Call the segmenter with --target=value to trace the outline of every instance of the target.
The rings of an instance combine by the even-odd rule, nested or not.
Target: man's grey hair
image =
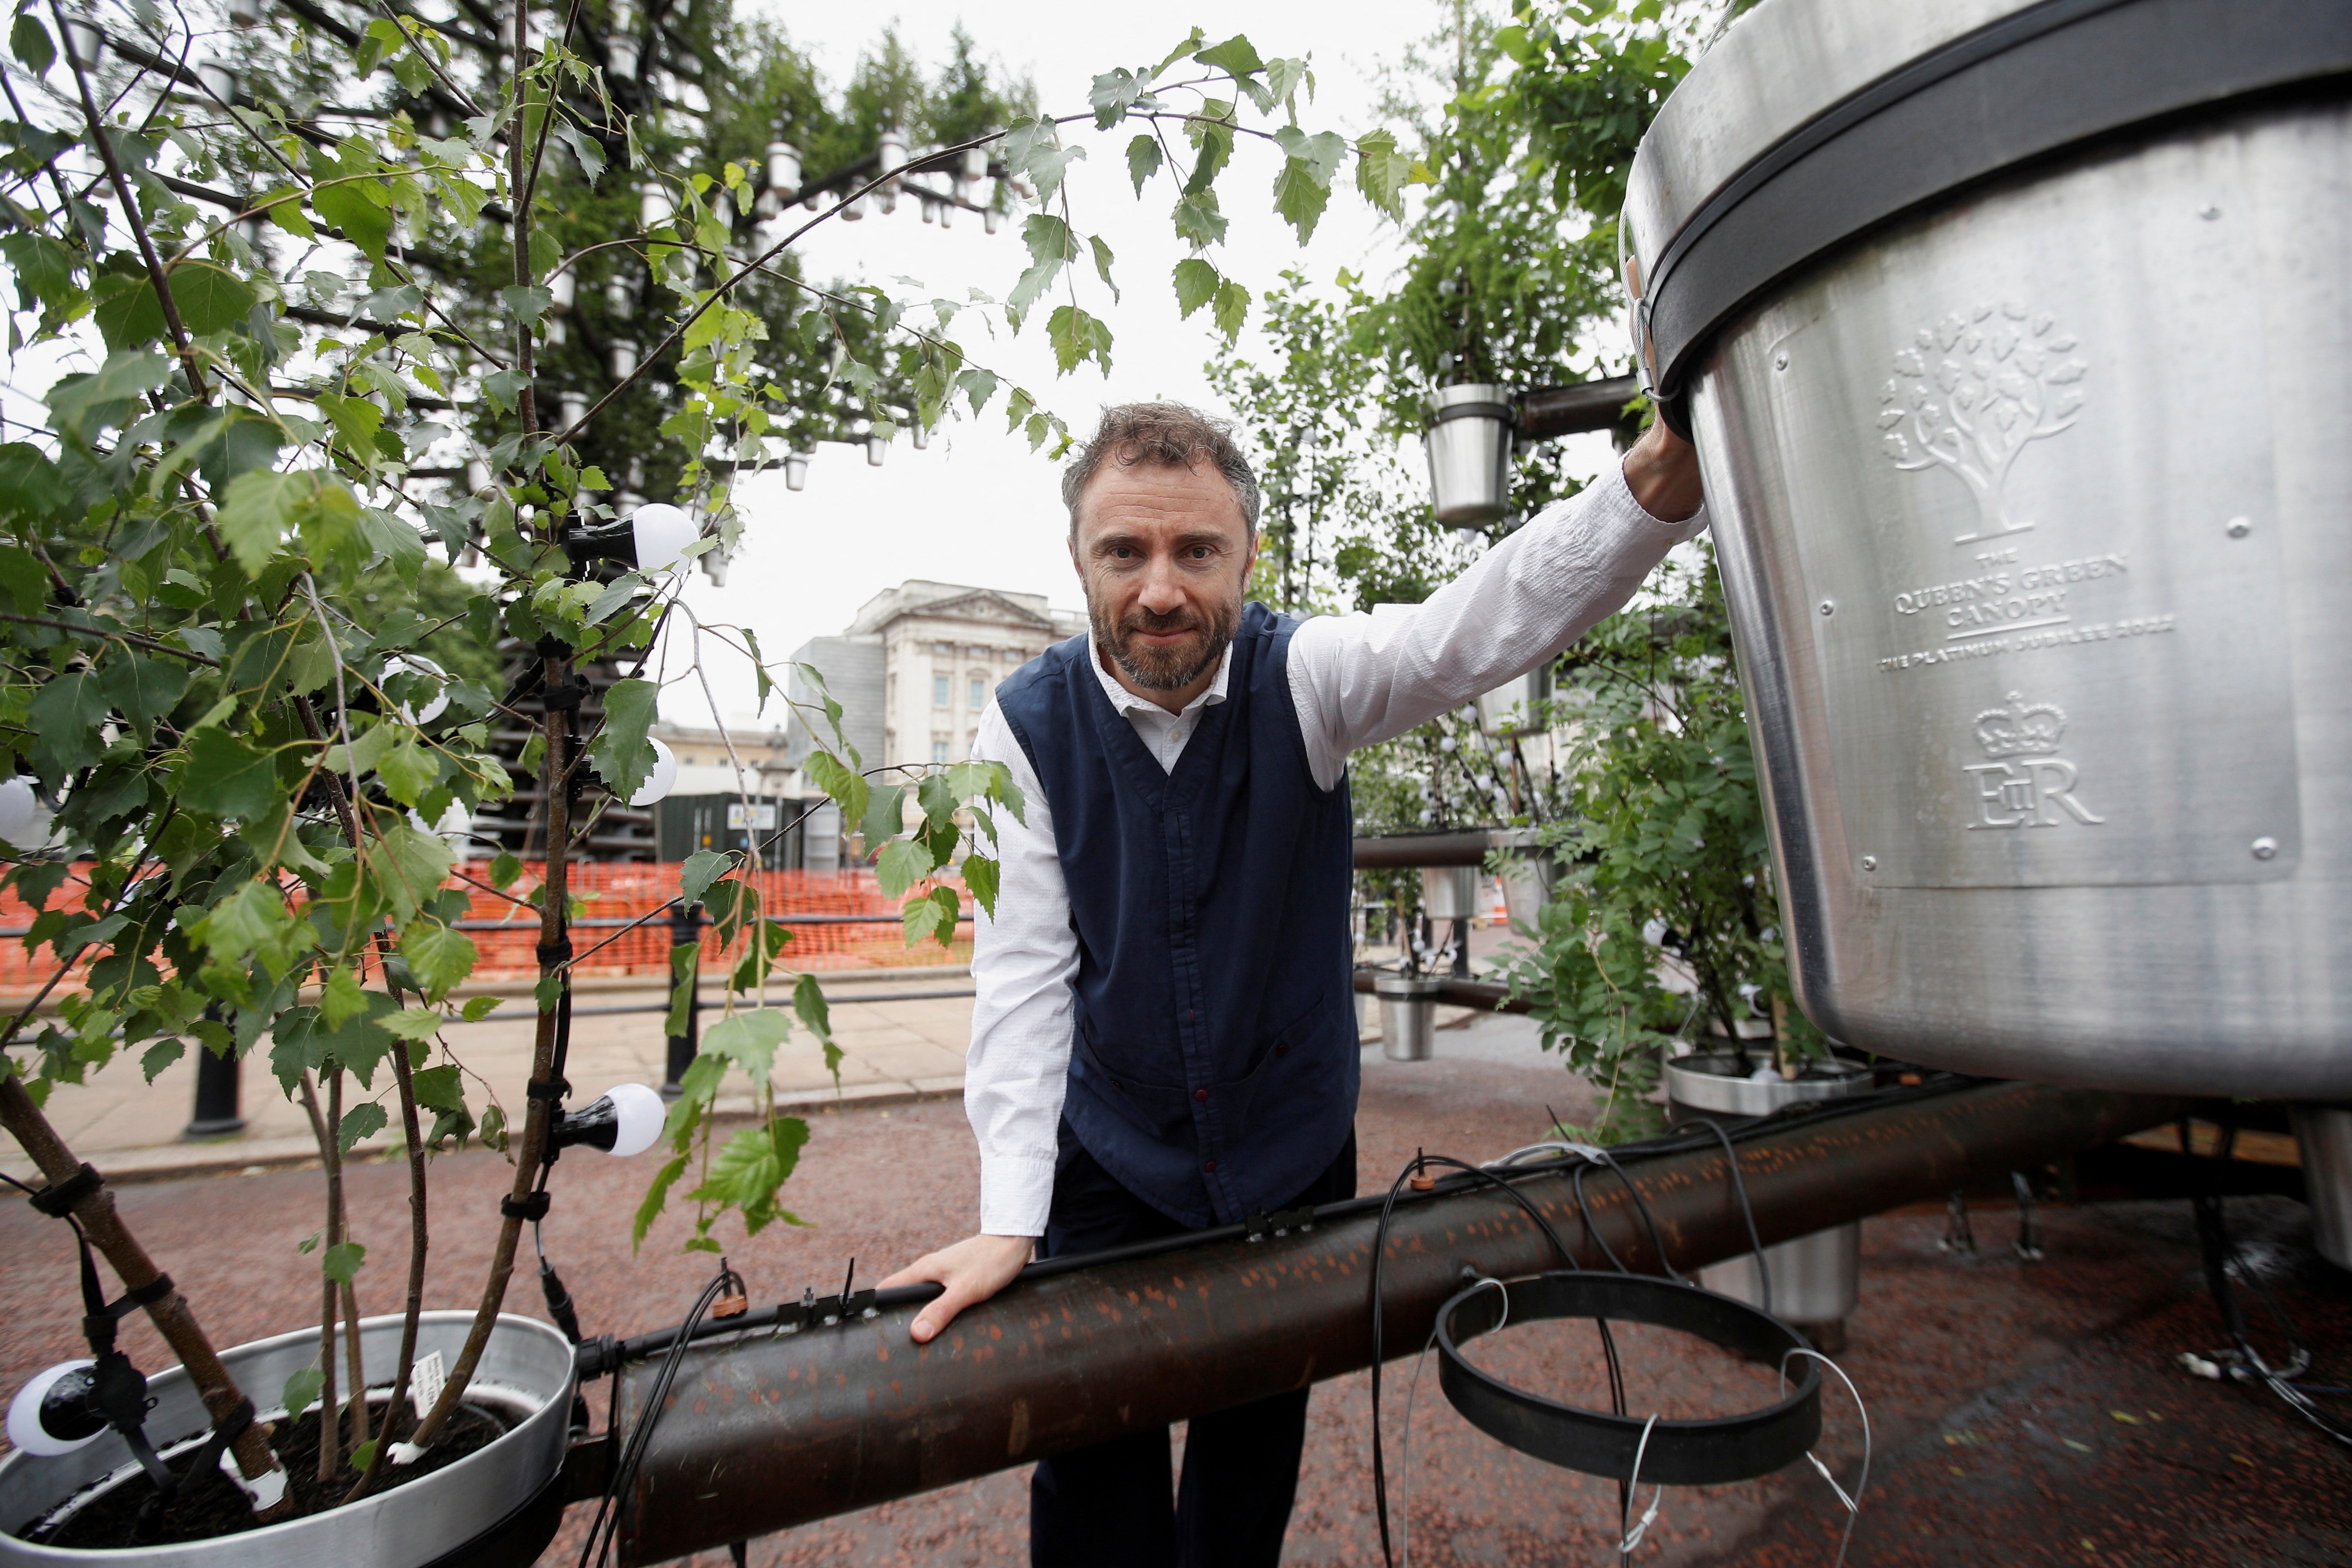
[[[1077,527],[1079,500],[1087,483],[1107,462],[1125,468],[1144,463],[1191,468],[1204,458],[1229,483],[1251,531],[1256,531],[1261,510],[1261,489],[1247,459],[1233,437],[1231,425],[1179,404],[1161,402],[1107,406],[1096,432],[1065,469],[1061,484],[1062,497],[1070,514],[1073,539]]]

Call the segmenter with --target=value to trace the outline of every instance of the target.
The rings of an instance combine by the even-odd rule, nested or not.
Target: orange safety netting
[[[883,896],[870,869],[839,872],[768,871],[738,875],[760,889],[761,913],[784,920],[793,935],[777,960],[786,969],[838,970],[969,963],[971,928],[966,921],[951,949],[929,939],[910,948],[904,940],[895,903]],[[578,975],[667,975],[672,931],[666,907],[678,892],[680,869],[677,864],[577,864],[571,868],[570,889],[584,906],[572,933]],[[486,889],[487,865],[476,862],[459,868],[484,887],[451,879],[472,895],[464,928],[479,951],[474,980],[526,977],[537,973],[538,912]],[[0,995],[29,996],[47,981],[57,963],[47,946],[29,954],[20,937],[36,914],[10,888],[0,896]],[[89,867],[78,864],[69,881],[50,897],[50,908],[81,912],[79,893]],[[544,864],[530,863],[508,892],[519,899],[540,887]],[[720,972],[740,956],[740,941],[731,953],[706,950],[699,967],[706,973]],[[793,916],[877,916],[873,921],[800,922]],[[81,967],[108,950],[102,944],[83,955],[64,984],[73,986]],[[654,918],[625,932],[619,924],[649,914]]]

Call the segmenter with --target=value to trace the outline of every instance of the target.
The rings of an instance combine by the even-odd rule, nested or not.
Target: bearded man
[[[1260,488],[1226,426],[1177,405],[1112,407],[1063,478],[1072,562],[1084,584],[1091,631],[1050,649],[1005,681],[981,722],[972,753],[1006,764],[1027,800],[1025,826],[1000,816],[1002,878],[993,917],[979,920],[971,970],[977,993],[963,1097],[981,1152],[980,1234],[925,1257],[884,1283],[942,1285],[910,1332],[927,1343],[962,1310],[998,1292],[1032,1259],[1143,1241],[1355,1194],[1354,1121],[1360,1067],[1349,938],[1352,826],[1345,760],[1556,658],[1582,632],[1622,606],[1670,548],[1706,525],[1694,450],[1658,423],[1603,479],[1513,533],[1423,605],[1300,620],[1244,600],[1256,552]],[[1181,1482],[1171,1489],[1169,1432],[1158,1429],[1039,1462],[1032,1481],[1034,1564],[1274,1568],[1296,1490],[1308,1394],[1303,1390],[1190,1421]]]

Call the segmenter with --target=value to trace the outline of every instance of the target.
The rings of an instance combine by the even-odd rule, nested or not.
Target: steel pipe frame
[[[1371,1362],[1369,1290],[1377,1209],[1324,1216],[1312,1230],[1249,1240],[1227,1231],[1189,1247],[1024,1279],[922,1348],[908,1338],[918,1293],[890,1291],[877,1314],[835,1326],[708,1341],[690,1349],[623,1510],[621,1563],[654,1563],[913,1494],[1358,1371]],[[1815,1112],[1739,1144],[1741,1172],[1767,1246],[2120,1138],[2173,1116],[2178,1100],[1981,1082],[1937,1095],[1911,1091],[1857,1110]],[[1503,1278],[1559,1267],[1547,1240],[1516,1204],[1482,1184],[1400,1201],[1385,1247],[1385,1347],[1396,1358],[1421,1345],[1465,1268]],[[1685,1271],[1753,1249],[1718,1146],[1643,1159],[1629,1167],[1675,1267]],[[1622,1183],[1597,1170],[1583,1182],[1594,1229],[1633,1269],[1655,1271],[1661,1260]],[[1526,1176],[1519,1185],[1589,1268],[1606,1266],[1563,1173]],[[639,1420],[654,1368],[640,1361],[619,1370],[619,1431]]]

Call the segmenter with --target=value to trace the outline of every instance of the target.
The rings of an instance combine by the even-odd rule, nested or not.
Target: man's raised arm
[[[1288,679],[1318,784],[1335,784],[1349,751],[1396,736],[1555,657],[1595,624],[1622,607],[1670,548],[1706,526],[1695,451],[1660,422],[1644,434],[1616,468],[1496,545],[1469,570],[1417,606],[1385,606],[1377,614],[1314,617],[1293,638]]]

